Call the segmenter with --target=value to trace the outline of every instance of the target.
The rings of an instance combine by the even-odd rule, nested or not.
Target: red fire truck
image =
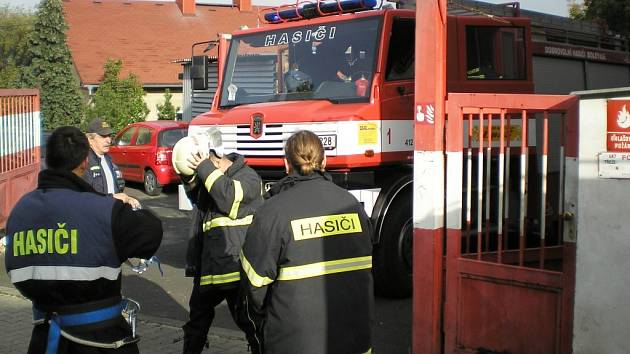
[[[375,226],[373,269],[377,294],[393,297],[407,297],[412,292],[412,200],[414,119],[431,121],[434,107],[428,106],[417,112],[414,105],[414,80],[423,80],[414,76],[415,53],[415,11],[398,9],[374,9],[375,1],[343,1],[321,2],[271,9],[261,15],[268,24],[260,28],[240,30],[232,34],[229,47],[220,47],[219,85],[210,111],[194,118],[189,129],[190,135],[200,132],[210,125],[219,125],[226,147],[243,155],[269,184],[283,176],[283,144],[294,131],[306,129],[316,132],[326,149],[327,168],[337,184],[349,190],[363,203]],[[530,20],[525,18],[494,18],[482,16],[448,16],[448,35],[447,91],[453,92],[532,93],[533,89]],[[193,59],[193,72],[199,72]]]

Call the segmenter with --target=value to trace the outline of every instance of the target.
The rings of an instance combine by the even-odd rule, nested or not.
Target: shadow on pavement
[[[188,316],[188,310],[177,301],[161,286],[142,276],[134,275],[125,275],[122,280],[123,296],[132,298],[141,304],[140,317],[144,314],[156,317],[181,321],[185,321]]]

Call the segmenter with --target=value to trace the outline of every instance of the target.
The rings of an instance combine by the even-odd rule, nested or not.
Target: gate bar
[[[479,140],[478,157],[477,156],[478,163],[477,186],[478,188],[477,197],[477,259],[481,261],[482,251],[482,229],[483,191],[483,154],[484,156],[483,147],[484,115],[483,108],[479,113],[479,131],[478,136]]]
[[[498,196],[497,225],[498,223],[497,232],[497,258],[498,263],[502,263],[502,257],[503,227],[503,203],[505,191],[504,188],[504,170],[505,156],[504,152],[505,140],[505,109],[502,109],[500,116],[500,128],[499,165],[499,172],[498,181],[499,185]]]
[[[508,138],[506,142],[505,152],[506,160],[505,167],[506,171],[505,176],[505,185],[504,190],[509,191],[505,194],[505,198],[504,205],[505,206],[504,213],[504,226],[506,230],[504,240],[504,249],[508,249],[509,243],[509,204],[510,200],[509,196],[510,184],[511,145],[511,114],[507,114],[507,120],[506,124],[508,131]],[[501,217],[501,215],[498,216]]]
[[[466,214],[466,253],[470,253],[470,246],[471,226],[472,222],[471,218],[472,200],[472,157],[473,121],[473,114],[469,112],[468,117],[468,136],[467,159],[467,172],[466,207],[467,207]]]
[[[527,114],[526,110],[522,110],[521,113],[522,126],[521,137],[521,168],[520,172],[521,176],[520,183],[520,193],[519,238],[519,266],[523,266],[524,259],[525,239],[525,214],[527,190],[527,155],[528,151],[527,128]]]
[[[486,220],[485,231],[485,246],[484,248],[487,253],[490,249],[489,248],[490,220],[490,191],[491,169],[492,136],[492,113],[488,113],[487,119],[488,123],[487,133],[486,133],[488,137],[487,141],[488,145],[486,149],[485,189],[485,197],[486,201],[485,206],[485,216]]]
[[[547,179],[548,137],[548,113],[545,109],[543,119],[543,140],[542,163],[540,209],[540,253],[539,268],[543,269],[545,261],[545,243],[546,221],[546,207],[547,185]]]

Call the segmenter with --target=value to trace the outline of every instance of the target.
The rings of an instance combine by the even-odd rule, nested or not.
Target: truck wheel
[[[152,170],[147,170],[144,175],[144,187],[146,194],[150,195],[151,196],[157,196],[161,193],[162,189],[162,185],[158,182],[157,178]]]
[[[412,197],[411,193],[404,193],[397,198],[388,209],[388,213],[385,217],[380,237],[380,242],[374,246],[373,257],[373,272],[376,295],[393,298],[405,298],[412,295],[412,273],[413,257],[412,253],[413,247],[412,242],[413,238]]]

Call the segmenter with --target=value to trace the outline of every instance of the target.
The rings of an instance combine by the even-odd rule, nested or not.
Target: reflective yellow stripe
[[[200,277],[200,285],[221,284],[238,281],[240,280],[240,272],[234,272],[232,273],[223,274],[215,275],[208,275]]]
[[[253,219],[253,215],[249,215],[245,217],[240,219],[232,219],[228,217],[219,217],[211,220],[204,223],[203,228],[204,232],[216,227],[227,227],[242,226],[251,224]]]
[[[267,285],[273,282],[273,280],[267,277],[263,277],[257,274],[256,272],[249,262],[245,257],[242,251],[240,253],[240,258],[243,270],[245,271],[250,282],[253,286],[260,287]]]
[[[221,170],[217,169],[216,169],[209,175],[205,181],[205,186],[207,191],[210,192],[213,185],[219,177],[223,176],[223,172]]]
[[[235,219],[238,215],[238,210],[241,202],[243,198],[243,190],[240,182],[235,180],[234,179],[234,183],[235,193],[234,200],[229,216],[231,219]]]
[[[369,350],[363,353],[364,354],[372,354],[372,348],[369,349]]]
[[[293,280],[325,275],[330,274],[353,271],[357,270],[368,269],[372,267],[372,256],[351,258],[315,263],[299,266],[280,268],[277,280]]]

